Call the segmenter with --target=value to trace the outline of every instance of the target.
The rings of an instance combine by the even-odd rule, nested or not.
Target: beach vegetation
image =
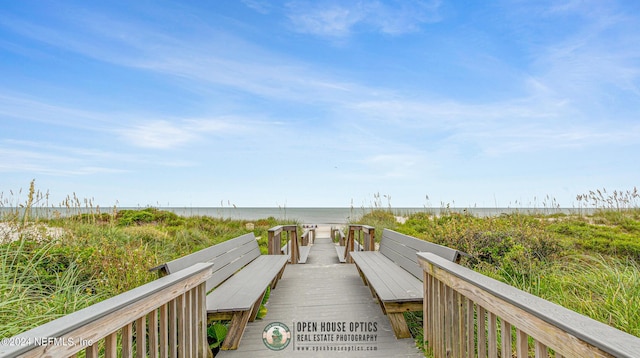
[[[237,220],[204,216],[183,217],[168,211],[150,207],[145,208],[103,211],[88,200],[81,200],[74,196],[66,199],[58,210],[50,208],[44,199],[45,195],[36,190],[32,182],[24,202],[20,205],[13,196],[0,194],[0,263],[0,338],[9,337],[149,282],[157,278],[158,274],[148,270],[160,264],[252,231],[256,235],[261,252],[267,253],[267,230],[273,226],[296,223],[270,217],[255,221]],[[211,331],[219,338],[223,332],[219,322]],[[262,317],[267,314],[264,304],[259,312]],[[22,195],[22,191],[15,191],[16,195]]]
[[[199,216],[183,217],[162,209],[149,207],[135,210],[101,209],[88,200],[80,200],[74,195],[64,201],[59,212],[52,210],[46,194],[40,193],[31,182],[29,190],[0,194],[1,223],[0,238],[0,338],[12,336],[158,278],[149,268],[252,231],[256,236],[262,252],[267,253],[267,230],[272,227],[296,222],[279,220],[272,217],[250,221]],[[445,206],[436,211],[427,209],[406,215],[395,212],[390,206],[390,197],[383,195],[390,207],[386,208],[378,194],[375,206],[352,223],[375,226],[378,240],[385,228],[460,250],[470,255],[461,262],[465,266],[624,331],[640,337],[640,212],[636,188],[632,190],[608,192],[603,189],[578,196],[579,206],[574,212],[513,213],[479,218],[466,211],[454,211]],[[422,313],[408,313],[406,318],[417,341],[422,341]],[[215,346],[224,335],[223,321],[209,328],[210,344]],[[267,314],[263,304],[259,316]]]
[[[378,233],[384,228],[391,228],[402,233],[460,250],[471,256],[461,261],[467,267],[626,332],[640,337],[640,223],[640,210],[637,206],[637,190],[615,192],[608,197],[605,190],[595,191],[585,196],[592,207],[590,211],[579,210],[574,213],[527,214],[515,213],[486,217],[478,217],[464,211],[456,212],[444,209],[437,214],[427,211],[408,215],[403,223],[397,223],[390,227],[380,223],[379,218],[390,215],[392,211],[382,208],[387,214],[373,211],[364,215],[357,223],[375,226]],[[422,341],[422,322],[420,313],[406,314],[412,332],[418,343]]]

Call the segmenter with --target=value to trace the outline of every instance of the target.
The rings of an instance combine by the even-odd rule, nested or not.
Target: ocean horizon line
[[[117,211],[124,210],[141,210],[149,208],[168,211],[184,217],[203,216],[225,219],[245,220],[250,221],[264,219],[271,217],[281,220],[291,220],[303,223],[343,224],[357,220],[368,213],[378,210],[389,211],[396,217],[406,217],[416,213],[423,212],[436,215],[447,212],[465,213],[481,217],[498,216],[504,214],[523,213],[527,214],[588,213],[594,210],[593,208],[524,207],[520,208],[502,207],[489,208],[471,207],[336,207],[199,207],[180,206],[170,207],[149,206],[144,207],[115,207]],[[30,215],[39,218],[49,219],[55,217],[63,217],[91,213],[110,213],[114,207],[81,207],[77,208],[35,207],[30,209]],[[0,211],[0,220],[8,214],[19,212],[23,213],[24,208],[14,208],[2,207]]]

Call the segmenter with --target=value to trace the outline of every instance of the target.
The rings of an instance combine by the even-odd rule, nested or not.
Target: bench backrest
[[[213,263],[213,275],[207,280],[206,289],[208,291],[216,287],[240,269],[261,255],[261,251],[253,233],[249,233],[241,236],[201,250],[166,263],[161,268],[164,272],[168,274],[176,272],[191,266],[196,263],[205,262]]]
[[[422,280],[423,274],[422,268],[418,264],[416,252],[430,252],[451,261],[456,262],[460,260],[462,254],[460,251],[402,234],[388,229],[384,229],[380,243],[379,251],[388,258],[420,280]]]

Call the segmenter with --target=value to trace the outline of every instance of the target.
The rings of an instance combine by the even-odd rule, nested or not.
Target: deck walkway
[[[269,312],[265,318],[248,324],[238,350],[232,351],[221,351],[217,356],[222,358],[245,357],[325,357],[336,353],[343,357],[425,357],[415,346],[414,339],[396,339],[389,321],[362,281],[353,264],[339,264],[334,246],[331,241],[328,228],[318,227],[316,239],[306,264],[288,265],[276,289],[272,291],[267,307]],[[274,322],[280,322],[285,324],[294,336],[289,345],[281,351],[275,351],[267,348],[263,342],[263,334],[265,327]],[[325,323],[343,323],[346,330],[346,334],[332,330],[322,331],[322,326],[327,327]],[[367,332],[350,330],[359,322],[375,330]],[[301,332],[303,322],[310,323],[311,328]],[[313,342],[313,339],[334,339],[334,341]],[[305,341],[296,338],[305,338],[311,341]]]

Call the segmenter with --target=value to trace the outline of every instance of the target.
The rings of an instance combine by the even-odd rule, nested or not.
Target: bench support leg
[[[405,319],[403,313],[391,313],[387,312],[387,315],[390,321],[395,334],[396,338],[400,339],[403,338],[410,338],[411,334]]]
[[[233,316],[230,323],[228,332],[226,337],[221,347],[222,350],[234,350],[238,348],[241,339],[247,324],[250,318],[252,311],[244,311],[240,312],[234,312]]]
[[[251,311],[249,322],[253,322],[256,318],[260,308],[263,300],[266,294],[266,288],[265,290],[258,301],[255,303]]]
[[[271,283],[271,288],[272,290],[276,288],[278,281],[280,280],[284,273],[285,267],[286,269],[286,263],[281,270]]]

